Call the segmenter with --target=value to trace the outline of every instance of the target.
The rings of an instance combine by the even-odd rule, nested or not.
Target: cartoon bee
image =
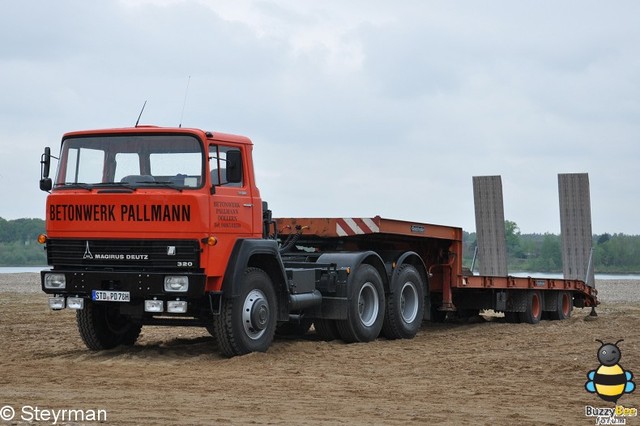
[[[625,393],[632,393],[635,389],[635,383],[632,381],[633,373],[629,371],[625,371],[619,363],[621,356],[621,351],[617,345],[624,340],[622,339],[613,344],[596,339],[601,345],[597,353],[597,357],[601,365],[595,370],[589,371],[587,375],[588,380],[585,384],[586,390],[591,393],[595,393],[602,399],[609,402],[617,403],[617,400]]]

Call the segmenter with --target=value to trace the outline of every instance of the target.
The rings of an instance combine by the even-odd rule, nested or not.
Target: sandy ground
[[[50,312],[45,295],[39,291],[38,274],[0,274],[0,407],[10,406],[17,412],[13,421],[3,424],[28,424],[20,418],[25,415],[24,407],[52,410],[107,410],[107,424],[426,424],[566,424],[593,425],[596,419],[585,417],[585,406],[612,407],[584,389],[587,372],[598,367],[596,338],[614,342],[623,338],[621,366],[640,375],[640,281],[603,281],[598,283],[602,301],[596,321],[584,321],[590,311],[577,309],[568,321],[542,321],[539,325],[508,324],[499,319],[471,324],[426,324],[413,340],[390,341],[382,339],[366,344],[348,344],[318,341],[313,334],[298,340],[277,340],[268,352],[227,359],[220,357],[212,340],[204,329],[145,327],[138,343],[133,348],[119,348],[99,353],[89,352],[79,339],[73,311]],[[623,396],[618,403],[640,409],[640,391]],[[640,417],[629,418],[626,424],[640,424]]]

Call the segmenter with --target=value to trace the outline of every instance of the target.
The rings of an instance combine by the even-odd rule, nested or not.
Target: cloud
[[[56,2],[30,0],[6,4],[0,21],[0,91],[0,197],[13,200],[0,208],[1,217],[43,216],[44,194],[37,190],[38,158],[44,145],[57,147],[62,133],[73,129],[132,126],[144,101],[149,100],[141,122],[175,127],[180,121],[187,82],[191,75],[182,125],[248,135],[254,140],[258,185],[278,216],[383,216],[474,228],[471,177],[477,175],[503,174],[506,214],[525,232],[559,231],[557,172],[590,172],[594,231],[640,233],[635,213],[638,208],[638,180],[640,90],[636,83],[640,65],[640,29],[635,23],[640,6],[628,0],[603,7],[600,2],[563,1],[542,5],[538,2],[402,2],[360,1],[350,2],[142,0],[84,2],[71,0]]]

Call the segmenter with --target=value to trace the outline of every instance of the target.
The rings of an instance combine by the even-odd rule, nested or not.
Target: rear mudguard
[[[416,252],[410,251],[404,252],[386,252],[381,254],[384,261],[388,275],[390,276],[390,284],[393,284],[398,277],[402,267],[406,264],[412,265],[417,270],[421,277],[424,285],[425,313],[425,319],[430,319],[430,314],[431,300],[429,288],[429,275],[423,260]],[[389,287],[384,287],[388,294],[393,293],[396,287],[395,285],[389,285]]]
[[[368,264],[376,268],[382,280],[384,288],[388,289],[389,279],[385,269],[384,263],[378,254],[372,251],[364,252],[349,252],[327,253],[323,254],[317,259],[317,263],[326,264],[335,264],[338,269],[346,269],[350,270],[345,284],[338,284],[335,294],[323,294],[322,304],[309,312],[309,315],[316,318],[339,320],[347,319],[347,315],[348,307],[351,302],[349,299],[349,289],[353,279],[355,270],[362,264]]]
[[[375,251],[367,251],[365,252],[357,252],[329,253],[323,254],[318,258],[317,263],[328,264],[336,264],[338,269],[349,268],[353,272],[362,264],[368,264],[376,268],[382,279],[383,285],[388,290],[389,282],[389,278],[382,259]],[[347,287],[351,284],[354,274],[350,272],[347,282]],[[343,294],[338,294],[339,297],[346,297],[348,293],[345,288]]]

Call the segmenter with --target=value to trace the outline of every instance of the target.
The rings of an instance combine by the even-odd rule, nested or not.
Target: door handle
[[[242,205],[245,207],[253,207],[253,204],[247,203]]]

